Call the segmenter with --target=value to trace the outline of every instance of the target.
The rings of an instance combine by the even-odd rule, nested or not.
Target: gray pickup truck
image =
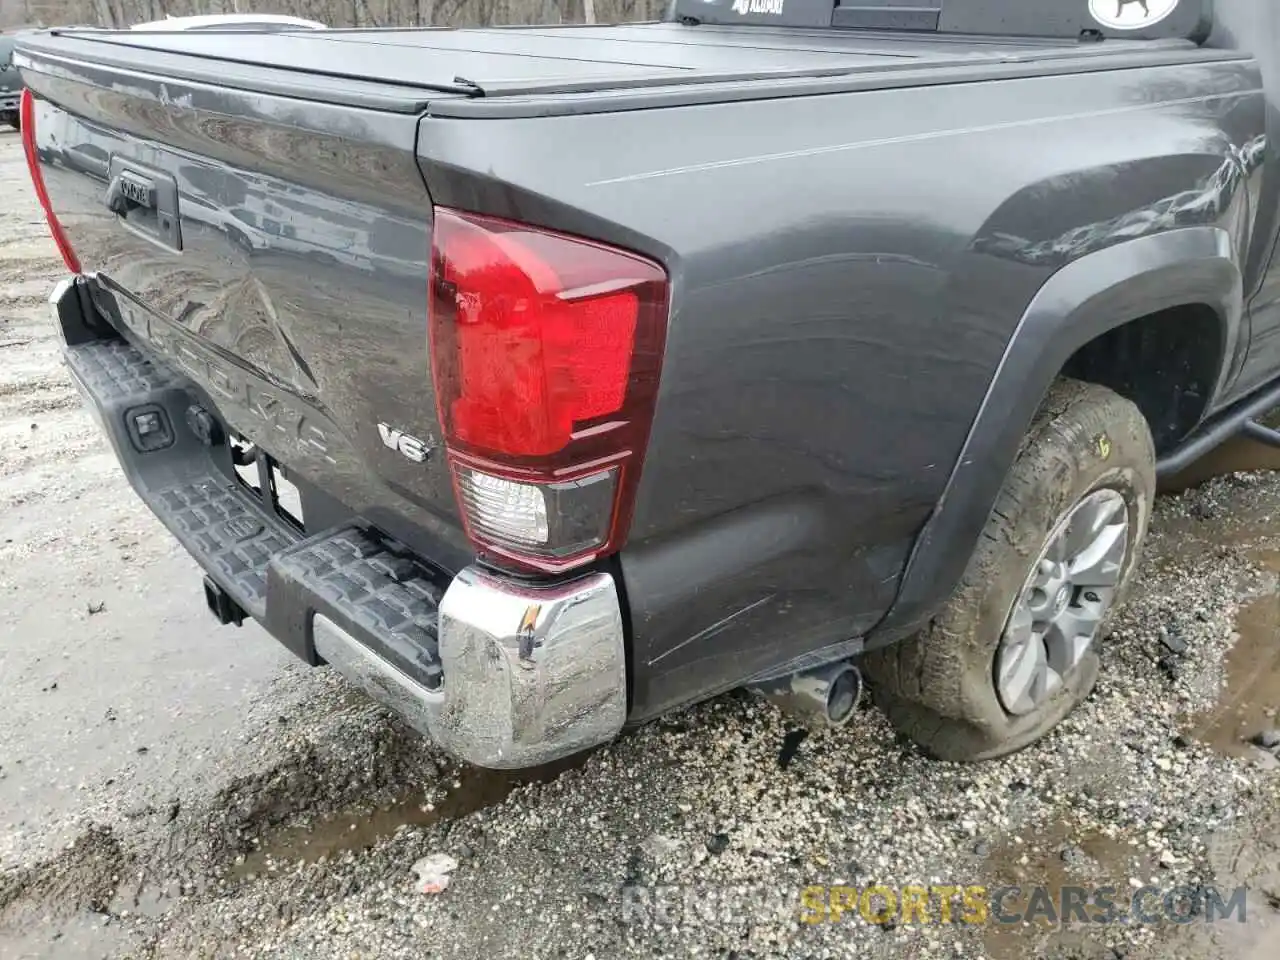
[[[24,135],[36,190],[70,274],[51,297],[69,367],[139,494],[206,570],[205,601],[223,623],[253,618],[310,664],[328,663],[458,756],[483,766],[524,767],[590,747],[663,713],[738,686],[760,690],[817,722],[845,722],[866,678],[897,727],[938,758],[975,761],[1021,748],[1050,731],[1095,685],[1107,626],[1139,559],[1158,478],[1241,430],[1276,441],[1255,419],[1280,402],[1280,163],[1267,135],[1280,118],[1280,5],[1265,0],[676,0],[663,22],[619,26],[277,33],[46,31],[19,39]]]

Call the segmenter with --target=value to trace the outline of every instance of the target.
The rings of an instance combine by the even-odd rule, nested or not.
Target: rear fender
[[[1000,362],[939,501],[914,544],[894,604],[868,637],[868,648],[881,646],[916,630],[951,593],[959,581],[1027,429],[1054,379],[1077,349],[1107,331],[1144,316],[1177,306],[1205,303],[1220,317],[1222,366],[1209,406],[1223,392],[1241,341],[1242,277],[1228,232],[1215,226],[1197,226],[1139,238],[1079,258],[1055,273],[1037,293],[1020,320]]]

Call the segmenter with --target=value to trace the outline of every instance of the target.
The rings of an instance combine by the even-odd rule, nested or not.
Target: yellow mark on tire
[[[1111,451],[1111,442],[1108,436],[1103,433],[1095,437],[1095,445],[1098,455],[1104,460],[1109,458]]]

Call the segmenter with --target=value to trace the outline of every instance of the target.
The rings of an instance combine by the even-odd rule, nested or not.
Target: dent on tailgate
[[[379,423],[435,448],[440,438],[427,354],[427,279],[432,207],[413,157],[416,117],[365,109],[219,91],[92,63],[46,71],[34,46],[25,71],[35,96],[35,148],[51,204],[85,270],[100,275],[100,301],[134,335],[175,362],[207,393],[233,428],[348,507],[385,523],[390,532],[454,568],[471,556],[458,522],[449,472],[439,455],[415,463],[384,442]],[[201,64],[209,79],[218,77],[218,63]]]

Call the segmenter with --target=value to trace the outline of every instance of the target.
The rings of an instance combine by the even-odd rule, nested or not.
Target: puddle
[[[1130,892],[1129,878],[1138,878],[1146,882],[1160,873],[1155,851],[1123,834],[1115,838],[1094,830],[1079,831],[1060,821],[1038,827],[1027,827],[1019,843],[1012,837],[992,850],[986,882],[991,891],[1003,887],[1021,888],[1002,899],[1001,905],[1006,915],[1035,914],[1034,918],[1017,924],[989,922],[985,932],[985,947],[991,960],[1023,960],[1036,954],[1032,945],[1039,936],[1051,934],[1055,945],[1081,947],[1097,941],[1097,925],[1058,923],[1059,915],[1051,919],[1033,909],[1034,904],[1050,903],[1055,912],[1070,908],[1071,893],[1064,894],[1064,889],[1114,885],[1118,902]],[[1043,887],[1044,895],[1033,892]]]
[[[517,787],[528,784],[549,782],[568,770],[581,766],[591,753],[585,752],[541,766],[521,770],[505,771],[468,767],[453,770],[445,779],[449,785],[444,795],[429,803],[421,797],[407,798],[371,812],[338,814],[270,833],[257,848],[229,870],[229,877],[242,881],[268,872],[269,863],[290,864],[299,860],[313,862],[325,857],[331,860],[349,851],[359,851],[395,834],[401,827],[424,826],[443,820],[457,819],[479,810],[499,804]]]
[[[1228,655],[1226,685],[1215,706],[1193,718],[1188,734],[1229,756],[1266,758],[1270,755],[1248,743],[1248,738],[1261,731],[1280,728],[1280,721],[1275,712],[1280,706],[1280,596],[1269,593],[1252,601],[1241,610],[1237,620],[1238,639]],[[1268,569],[1280,571],[1280,553],[1271,553],[1258,558]]]
[[[1179,473],[1161,482],[1159,490],[1163,493],[1176,493],[1198,485],[1211,478],[1232,473],[1262,470],[1280,470],[1280,449],[1272,448],[1243,437],[1236,437],[1225,442]]]
[[[107,907],[109,915],[142,917],[156,919],[164,915],[174,900],[182,894],[178,884],[174,883],[170,886],[145,885],[126,893],[123,886]]]

